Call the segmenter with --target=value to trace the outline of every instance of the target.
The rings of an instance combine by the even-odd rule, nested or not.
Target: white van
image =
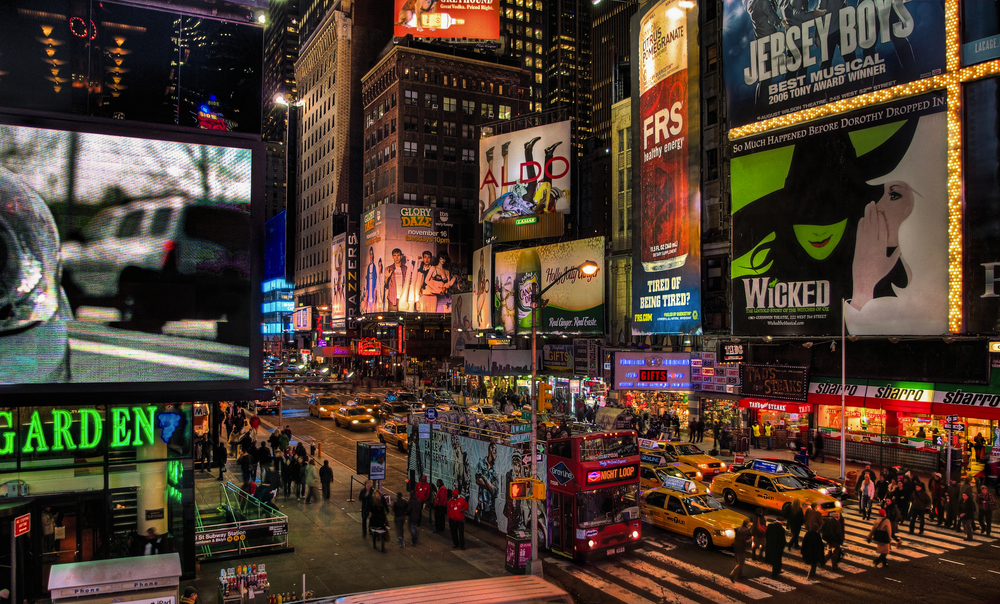
[[[526,575],[473,580],[447,582],[388,589],[343,596],[332,600],[336,604],[397,604],[401,603],[414,604],[559,604],[572,604],[573,600],[566,591],[536,576]]]

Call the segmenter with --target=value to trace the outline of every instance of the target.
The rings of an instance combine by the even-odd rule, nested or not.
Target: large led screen
[[[252,328],[259,292],[251,292],[251,270],[261,250],[259,238],[252,238],[251,191],[253,152],[261,146],[238,141],[240,147],[218,146],[219,138],[202,138],[214,145],[0,124],[0,252],[6,257],[0,275],[0,384],[92,384],[95,388],[162,389],[174,383],[218,381],[246,385],[250,377],[250,348],[259,326]]]
[[[401,38],[410,35],[416,38],[480,39],[496,40],[500,38],[500,0],[395,0],[394,27],[394,35]]]
[[[701,334],[701,262],[700,258],[701,222],[699,175],[700,157],[700,136],[698,71],[688,66],[698,64],[697,36],[689,35],[690,25],[697,22],[695,11],[683,11],[680,0],[662,0],[640,15],[633,45],[639,48],[639,59],[633,70],[639,103],[633,105],[633,120],[637,119],[638,143],[633,149],[633,165],[639,165],[639,202],[634,209],[638,243],[633,248],[632,305],[632,331],[633,335],[654,334]]]
[[[491,222],[506,218],[529,218],[544,214],[569,212],[571,200],[571,121],[564,121],[481,139],[479,144],[480,182],[479,222]]]
[[[862,335],[931,335],[947,333],[948,287],[948,224],[946,94],[942,91],[858,111],[733,143],[731,166],[732,191],[733,257],[731,267],[734,335],[840,335],[843,319],[848,333]],[[841,299],[847,300],[846,313],[841,313]]]
[[[468,290],[468,243],[471,239],[464,220],[453,212],[434,208],[386,204],[365,214],[362,244],[362,314],[393,312],[450,314],[452,309],[452,295]]]
[[[1000,58],[1000,7],[996,2],[975,0],[960,2],[961,11],[962,49],[962,61],[964,66]]]
[[[727,0],[724,4],[723,45],[722,62],[730,128],[736,127],[942,73],[945,69],[945,0],[877,0],[839,1],[826,3],[784,2],[775,3],[767,0]],[[975,1],[962,4],[993,4]]]
[[[331,253],[331,318],[335,320],[342,320],[346,318],[346,278],[347,233],[342,233],[333,237]]]
[[[537,332],[544,334],[604,334],[604,237],[592,238],[497,253],[494,259],[495,280],[494,289],[499,301],[499,324],[506,334],[530,334],[532,321],[531,293],[533,285],[538,292],[550,288],[541,296],[547,303],[538,313],[535,319]],[[594,275],[587,277],[575,269],[587,261],[595,262],[600,267]]]

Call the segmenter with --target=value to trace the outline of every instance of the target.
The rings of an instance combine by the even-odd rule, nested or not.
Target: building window
[[[456,173],[451,170],[447,170],[443,172],[443,186],[448,187],[456,187]]]
[[[475,149],[462,149],[462,163],[476,163],[475,153]]]
[[[706,125],[712,125],[718,123],[718,100],[716,96],[711,96],[706,101]]]
[[[631,142],[630,127],[626,127],[618,131],[618,152],[626,152],[631,149]]]
[[[535,64],[535,68],[540,70],[543,69],[543,64],[541,59],[540,58],[536,58],[534,62]]]
[[[706,180],[714,180],[719,178],[719,158],[718,149],[708,149],[706,152]]]
[[[705,289],[708,291],[725,291],[725,285],[726,281],[723,277],[725,265],[725,258],[720,257],[716,258],[705,258],[706,267],[705,274]]]
[[[423,132],[426,134],[437,134],[438,130],[438,121],[435,119],[425,118]]]
[[[543,76],[540,72],[536,72],[535,75],[535,83],[539,84],[543,83]]]
[[[389,149],[390,153],[390,158],[395,158],[396,156],[396,150],[397,152],[396,143],[394,142],[390,145]]]
[[[511,119],[511,107],[506,105],[501,104],[499,107],[499,113],[497,117],[500,119],[508,120]]]
[[[416,203],[417,197],[415,193],[404,193],[402,197],[403,201],[407,203]]]
[[[405,105],[416,106],[418,103],[418,92],[411,90],[404,90],[404,101]]]
[[[425,99],[425,108],[427,109],[438,110],[438,98],[436,94],[425,93],[424,97]]]
[[[443,130],[442,134],[445,136],[449,136],[453,137],[457,135],[457,124],[454,122],[450,122],[446,121],[442,122]]]
[[[418,122],[416,117],[412,116],[404,116],[404,132],[417,132],[418,128]]]
[[[425,151],[424,155],[426,159],[437,159],[437,145],[431,144],[424,144],[424,151]]]
[[[526,55],[525,60],[525,66],[530,68],[532,66],[533,62],[531,57]]]
[[[542,31],[541,29],[536,29],[534,30],[535,34],[535,39],[538,40],[542,40],[543,36]]]
[[[442,159],[445,161],[450,161],[454,162],[457,158],[456,152],[456,148],[452,146],[444,146],[442,149]]]
[[[462,124],[462,138],[471,140],[475,138],[475,126],[468,124]]]
[[[390,107],[395,107],[397,103],[397,99],[396,94],[395,92],[391,94],[391,102]]]
[[[443,102],[445,112],[446,111],[452,112],[456,111],[457,107],[457,100],[454,98],[444,97]]]
[[[467,115],[475,115],[475,103],[476,102],[472,101],[462,100],[463,113]]]
[[[701,4],[699,9],[704,23],[706,23],[716,18],[717,14],[717,8],[715,0],[711,0]]]
[[[715,72],[718,66],[718,44],[713,44],[706,47],[706,72],[710,73]]]
[[[415,157],[417,153],[417,143],[412,141],[404,141],[404,157]]]
[[[395,133],[396,131],[396,118],[392,118],[390,122],[390,133]]]
[[[493,107],[493,105],[488,103],[482,103],[480,112],[481,116],[489,119],[493,119],[495,117]]]

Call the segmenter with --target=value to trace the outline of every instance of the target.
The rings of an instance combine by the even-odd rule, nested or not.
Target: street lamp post
[[[537,329],[536,310],[545,306],[541,296],[568,274],[574,271],[578,271],[588,277],[596,274],[599,268],[596,262],[588,260],[578,266],[567,270],[539,292],[537,280],[531,283],[531,380],[530,384],[531,400],[531,425],[530,448],[532,477],[537,478],[538,471],[537,436],[537,408],[538,404],[536,383],[537,373]],[[542,576],[542,564],[538,554],[538,501],[532,497],[531,508],[531,575]]]

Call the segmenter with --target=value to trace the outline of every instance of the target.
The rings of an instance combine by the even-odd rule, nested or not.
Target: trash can
[[[844,496],[855,496],[858,477],[858,471],[852,470],[846,473],[846,482],[844,486]]]
[[[528,562],[531,558],[531,539],[529,534],[524,531],[517,531],[514,535],[507,535],[505,565],[505,570],[510,573],[516,575],[522,575],[527,574]]]

